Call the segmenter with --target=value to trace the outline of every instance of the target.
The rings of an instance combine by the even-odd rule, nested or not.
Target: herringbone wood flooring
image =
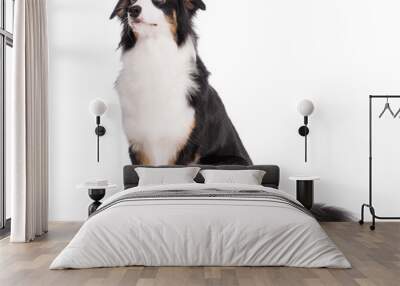
[[[360,226],[355,223],[323,223],[324,228],[352,263],[353,269],[349,270],[276,268],[254,268],[250,267],[238,268],[191,267],[187,268],[151,268],[137,267],[106,269],[55,271],[48,270],[49,264],[68,242],[80,227],[81,223],[52,223],[48,235],[30,244],[9,244],[7,239],[0,241],[0,286],[36,285],[41,286],[50,285],[54,286],[95,285],[116,285],[149,286],[158,285],[173,286],[188,285],[209,286],[213,285],[242,286],[286,285],[290,286],[305,285],[355,285],[368,286],[372,285],[383,286],[400,286],[400,223],[379,223],[376,232],[369,231],[368,226]]]

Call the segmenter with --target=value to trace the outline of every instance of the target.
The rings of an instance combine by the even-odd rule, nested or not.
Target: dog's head
[[[119,17],[124,27],[122,35],[121,45],[125,51],[134,46],[138,37],[155,37],[165,35],[172,35],[178,45],[181,45],[193,31],[192,26],[192,18],[199,9],[205,10],[206,6],[202,0],[119,0],[110,18]]]

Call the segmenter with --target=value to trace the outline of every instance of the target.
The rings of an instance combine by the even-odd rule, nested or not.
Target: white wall
[[[87,207],[91,202],[86,191],[75,189],[77,185],[89,179],[104,177],[122,186],[122,166],[129,161],[126,155],[128,148],[125,144],[125,138],[121,130],[118,98],[114,92],[113,86],[119,67],[119,57],[115,51],[117,46],[119,36],[119,23],[107,21],[114,5],[113,1],[48,0],[50,51],[50,100],[49,104],[50,120],[50,198],[49,206],[51,220],[83,220],[87,214]],[[109,109],[102,122],[107,129],[107,135],[100,140],[101,164],[97,164],[96,153],[95,118],[90,114],[88,109],[90,101],[98,97],[103,99],[109,104]]]
[[[282,188],[293,193],[294,185],[287,176],[299,174],[319,175],[323,180],[316,185],[316,201],[346,208],[358,214],[361,203],[367,200],[368,176],[368,94],[400,93],[400,39],[398,35],[400,1],[346,0],[338,1],[298,0],[206,1],[208,10],[200,13],[196,22],[201,39],[199,48],[202,58],[212,73],[211,82],[218,90],[226,105],[230,115],[255,163],[264,164],[279,164],[282,169]],[[82,0],[53,0],[48,3],[49,12],[50,58],[51,181],[50,220],[83,220],[86,215],[86,207],[90,202],[85,192],[76,190],[74,186],[88,178],[105,177],[122,186],[122,166],[129,162],[125,140],[120,123],[118,99],[112,87],[119,67],[119,57],[116,51],[120,29],[117,22],[107,21],[116,1]],[[396,179],[400,152],[398,147],[400,120],[386,120],[376,123],[380,130],[377,135],[376,202],[380,215],[395,215],[400,198],[400,191],[394,187],[400,184],[400,175]],[[101,97],[110,104],[110,110],[104,119],[108,134],[101,139],[102,162],[99,166],[95,160],[94,120],[88,112],[88,104],[94,97]],[[318,108],[311,118],[310,164],[303,164],[303,140],[296,132],[303,120],[296,111],[297,102],[304,98],[311,98]],[[381,102],[374,113],[379,112],[385,102]]]

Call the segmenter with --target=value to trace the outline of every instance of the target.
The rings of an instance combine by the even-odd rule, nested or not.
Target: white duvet
[[[313,217],[290,205],[260,199],[202,198],[167,199],[163,198],[134,201],[124,201],[107,208],[88,219],[70,243],[53,262],[50,269],[139,266],[273,266],[349,268],[350,264]],[[163,186],[139,187],[118,193],[104,202],[104,206],[131,192],[178,190],[201,190],[213,188],[226,191],[251,190],[260,190],[268,192],[275,192],[293,201],[292,197],[281,191],[259,186],[233,185],[222,185],[189,184]]]

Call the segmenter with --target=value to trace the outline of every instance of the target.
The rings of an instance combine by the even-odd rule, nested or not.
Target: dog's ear
[[[206,10],[206,6],[202,0],[184,0],[185,7],[193,14],[199,9],[202,10]]]
[[[130,2],[130,0],[119,0],[110,17],[110,19],[112,19],[117,16],[120,16],[118,17],[122,18],[126,12],[126,10],[129,6]]]

